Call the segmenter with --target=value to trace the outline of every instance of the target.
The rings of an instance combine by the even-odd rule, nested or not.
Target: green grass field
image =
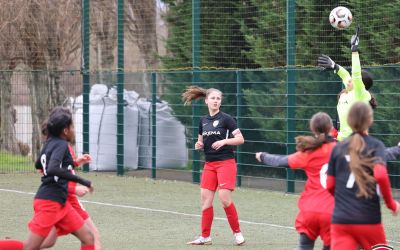
[[[95,192],[83,198],[83,203],[101,233],[103,248],[107,250],[156,249],[188,249],[203,248],[198,246],[187,246],[184,244],[199,234],[200,230],[200,212],[199,189],[198,185],[183,182],[159,180],[155,181],[147,178],[119,177],[112,174],[88,173],[80,173],[83,177],[93,180]],[[242,248],[247,249],[293,249],[297,241],[297,233],[293,228],[294,220],[297,210],[297,195],[289,195],[279,192],[243,188],[239,188],[234,193],[234,198],[241,222],[242,231],[247,241]],[[1,198],[0,213],[1,219],[0,238],[9,237],[20,239],[25,239],[28,231],[26,226],[32,215],[32,198],[40,182],[40,176],[36,174],[1,174],[0,179],[0,192]],[[215,204],[215,218],[212,229],[213,245],[205,247],[209,249],[238,249],[233,244],[233,239],[222,208],[217,200]],[[393,246],[400,247],[400,227],[399,218],[393,217],[389,214],[387,209],[383,207],[385,225],[387,236]],[[59,239],[54,248],[60,250],[79,249],[79,241],[72,236],[66,236]],[[322,249],[319,240],[316,249]]]
[[[12,154],[6,152],[0,151],[0,172],[1,174],[14,172],[30,172],[34,171],[32,160],[29,156],[24,156]]]

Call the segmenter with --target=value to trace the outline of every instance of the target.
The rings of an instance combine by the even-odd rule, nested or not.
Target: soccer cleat
[[[211,237],[207,237],[199,236],[198,238],[192,241],[188,242],[187,241],[187,245],[210,245],[212,244],[212,240]]]
[[[237,233],[235,233],[234,236],[234,241],[235,245],[238,245],[239,246],[244,244],[245,242],[245,240],[241,232]]]

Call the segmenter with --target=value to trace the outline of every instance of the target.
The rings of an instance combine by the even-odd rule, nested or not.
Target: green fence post
[[[89,153],[90,148],[89,147],[89,105],[90,83],[90,0],[82,0],[82,56],[81,69],[83,76],[82,83],[83,94],[82,92],[83,100],[83,125],[82,129],[83,133],[83,152],[80,153]],[[89,164],[84,164],[83,169],[84,173],[89,171]]]
[[[124,91],[124,0],[118,0],[117,23],[117,175],[124,175],[124,95],[123,97]]]
[[[236,71],[236,104],[237,102],[236,109],[237,126],[240,130],[241,121],[240,119],[241,117],[242,97],[241,74],[243,73],[240,71]],[[242,173],[241,166],[241,145],[240,145],[238,146],[237,147],[236,157],[237,163],[237,180],[236,178],[237,186],[240,187],[241,185],[241,177]]]
[[[192,141],[193,141],[192,156],[193,160],[192,161],[192,179],[193,183],[199,183],[200,181],[200,154],[196,149],[195,151],[194,146],[197,140],[199,131],[199,105],[197,102],[193,102],[192,105],[192,132],[193,136]],[[192,84],[194,85],[199,83],[199,73],[195,69],[192,73]]]
[[[157,76],[155,72],[151,73],[152,93],[152,118],[151,120],[152,132],[152,178],[155,179],[156,177],[156,129],[156,116],[157,108],[156,110],[157,98],[157,86],[156,84],[157,80]]]
[[[200,0],[192,0],[192,68],[193,66],[192,75],[192,85],[199,84],[199,74],[198,69],[200,66],[200,14]],[[192,154],[193,158],[192,167],[192,180],[195,184],[200,182],[200,157],[199,153],[194,148],[194,144],[196,143],[198,135],[198,127],[199,117],[198,119],[199,108],[197,103],[193,103],[192,109],[193,119],[192,117],[193,137],[193,145]]]
[[[286,25],[287,29],[286,43],[287,65],[287,142],[286,140],[287,148],[287,154],[293,153],[295,148],[294,149],[295,123],[295,90],[295,82],[296,78],[295,73],[295,14],[295,0],[287,0],[287,21]],[[287,192],[295,192],[295,180],[294,171],[290,169],[287,169]]]

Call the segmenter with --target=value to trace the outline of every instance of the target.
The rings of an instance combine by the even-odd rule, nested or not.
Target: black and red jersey
[[[234,137],[232,133],[238,129],[237,124],[233,117],[223,112],[219,112],[213,116],[208,115],[201,118],[199,125],[199,135],[202,135],[203,139],[205,159],[207,161],[218,161],[230,159],[234,158],[234,153],[233,146],[225,145],[218,150],[216,150],[211,147],[213,143],[217,141]]]
[[[37,192],[35,198],[41,199],[50,200],[63,204],[66,202],[68,190],[68,181],[72,181],[77,182],[88,187],[92,186],[90,182],[71,173],[74,165],[74,160],[69,150],[67,141],[56,137],[50,137],[44,145],[37,161],[35,167],[43,170],[42,183]]]
[[[333,150],[328,166],[328,178],[334,178],[334,189],[335,205],[333,215],[332,223],[337,224],[376,224],[381,222],[380,198],[379,197],[376,186],[375,187],[375,192],[372,197],[367,199],[362,197],[356,197],[359,190],[354,176],[350,170],[349,163],[351,160],[348,153],[349,139],[350,138],[338,143]],[[371,136],[367,135],[363,136],[365,143],[365,148],[361,155],[376,157],[377,161],[376,164],[385,165],[385,147],[383,143],[377,139]],[[375,176],[373,172],[371,171],[370,175]]]

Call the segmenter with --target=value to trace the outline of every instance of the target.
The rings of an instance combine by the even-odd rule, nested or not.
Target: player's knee
[[[212,198],[208,198],[206,199],[202,199],[201,202],[202,210],[204,210],[212,206],[213,206],[213,200]]]
[[[44,249],[51,248],[54,246],[56,241],[51,241],[47,242],[44,242],[40,247],[40,249]]]
[[[81,242],[82,245],[94,245],[94,237],[93,233],[89,230],[85,230],[84,233],[81,234],[79,238]]]
[[[224,191],[226,190],[221,190],[219,193],[219,199],[223,206],[224,207],[228,207],[232,202],[232,200],[230,191],[228,192]]]
[[[223,196],[225,195],[220,195],[219,198],[220,202],[222,203],[223,207],[228,207],[232,202],[231,197]]]
[[[221,202],[223,207],[226,208],[230,206],[232,202],[230,199],[220,199]]]
[[[214,194],[210,192],[206,191],[202,191],[201,194],[201,204],[203,208],[207,208],[212,206],[214,198]]]
[[[23,249],[26,250],[37,250],[41,249],[41,246],[42,240],[36,239],[30,239],[32,238],[25,240],[23,243]],[[3,249],[2,247],[1,249]]]
[[[40,247],[40,249],[45,249],[53,247],[55,244],[57,239],[57,235],[54,230],[53,232],[50,233],[42,243]]]

